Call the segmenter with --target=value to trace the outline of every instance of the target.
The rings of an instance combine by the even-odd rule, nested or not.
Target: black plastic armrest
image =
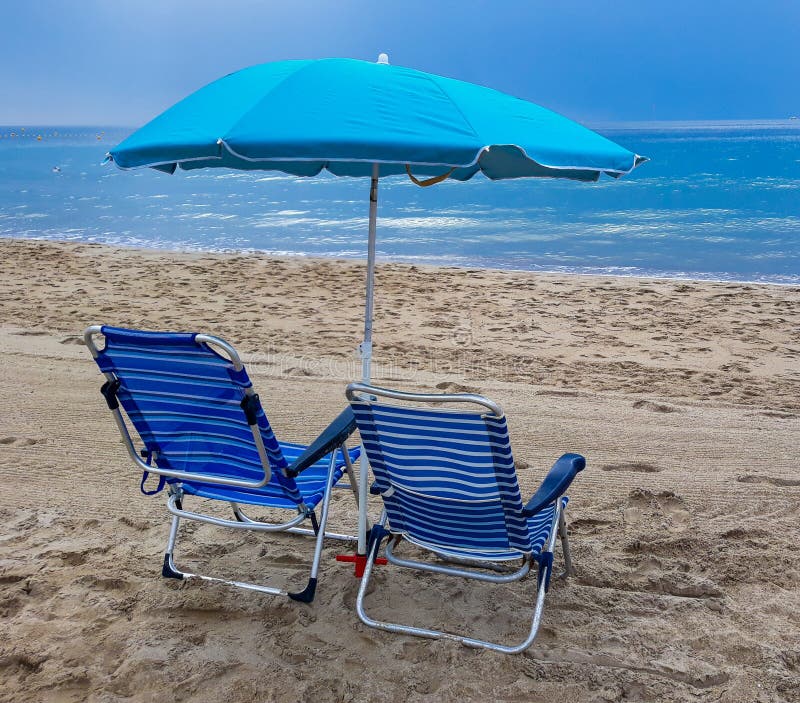
[[[564,494],[578,472],[584,469],[586,463],[584,457],[578,454],[568,453],[560,457],[553,466],[536,492],[522,510],[522,514],[527,517],[532,516]]]
[[[327,454],[342,445],[345,441],[354,431],[356,427],[356,422],[352,409],[348,406],[340,414],[287,469],[287,476],[295,477],[305,469],[314,464]]]

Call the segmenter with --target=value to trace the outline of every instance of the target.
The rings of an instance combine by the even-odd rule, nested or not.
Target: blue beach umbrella
[[[349,59],[297,60],[257,65],[228,75],[193,93],[129,136],[109,153],[109,159],[122,169],[150,167],[167,172],[215,167],[249,170],[275,170],[299,176],[314,176],[325,170],[337,176],[371,177],[364,341],[360,346],[364,382],[369,382],[372,350],[373,300],[378,181],[381,176],[406,175],[419,185],[429,186],[449,178],[466,182],[480,171],[491,180],[528,177],[544,177],[596,182],[602,173],[617,179],[647,160],[573,121],[537,105],[488,88],[391,64],[383,53],[375,63]],[[359,554],[364,554],[366,471],[362,471]]]

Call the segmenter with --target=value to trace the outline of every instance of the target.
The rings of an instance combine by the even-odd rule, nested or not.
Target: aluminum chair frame
[[[404,538],[404,534],[384,530],[389,516],[384,508],[371,536],[366,567],[356,599],[356,611],[360,620],[367,626],[385,631],[434,639],[444,639],[458,642],[469,647],[486,649],[508,654],[518,654],[529,648],[537,636],[541,622],[545,598],[549,585],[552,560],[557,540],[560,536],[565,569],[556,578],[565,579],[574,573],[569,545],[565,513],[566,502],[560,494],[555,502],[549,534],[540,554],[550,553],[544,560],[548,565],[544,573],[539,573],[531,625],[527,636],[518,644],[508,645],[445,631],[373,619],[366,612],[365,601],[373,571],[374,562],[378,555],[383,537],[389,537],[383,553],[389,563],[405,568],[499,584],[519,581],[529,574],[535,562],[533,554],[520,554],[522,566],[511,571],[505,563],[492,562],[488,559],[457,559],[436,550],[415,545],[446,562],[455,563],[456,567],[402,558],[395,555],[394,549]],[[430,394],[410,393],[381,388],[361,383],[352,383],[347,386],[346,395],[349,400],[377,400],[378,396],[409,402],[428,403],[470,403],[484,407],[496,418],[504,417],[501,407],[490,399],[474,394]],[[487,571],[502,572],[496,575]]]
[[[327,477],[325,494],[323,499],[319,528],[316,532],[314,553],[308,582],[305,589],[295,592],[284,589],[247,582],[226,579],[180,570],[175,564],[174,553],[181,519],[185,519],[235,529],[262,532],[290,532],[295,534],[314,535],[314,530],[296,527],[311,515],[301,513],[287,522],[278,524],[255,520],[246,517],[237,504],[231,503],[236,519],[231,521],[185,510],[182,506],[185,495],[178,485],[170,485],[167,509],[173,516],[161,575],[166,578],[187,579],[197,578],[201,580],[215,582],[272,595],[287,596],[291,599],[310,603],[315,593],[324,540],[325,538],[356,542],[357,536],[329,532],[324,529],[327,524],[332,487],[331,483],[336,464],[336,453],[342,451],[346,462],[351,462],[345,445],[341,445],[338,449],[332,452]],[[238,519],[241,514],[245,519]]]
[[[310,603],[315,596],[324,538],[357,542],[357,536],[326,531],[333,477],[336,466],[337,453],[341,452],[351,489],[358,501],[358,491],[351,458],[346,446],[343,442],[331,450],[319,524],[315,524],[315,513],[302,503],[298,508],[298,515],[283,523],[272,523],[249,518],[237,503],[229,501],[235,515],[233,520],[216,517],[183,509],[183,502],[186,496],[179,481],[167,484],[168,497],[167,509],[173,515],[162,567],[162,577],[183,580],[196,579],[224,584],[271,595],[286,596],[293,600]],[[180,570],[173,559],[181,519],[235,529],[262,532],[285,532],[315,536],[315,547],[309,578],[303,590],[296,591]],[[136,466],[145,472],[168,478],[239,488],[257,489],[266,486],[271,477],[271,467],[258,425],[250,425],[265,477],[258,482],[182,471],[162,469],[141,459],[120,408],[108,405],[128,454]],[[244,365],[237,351],[226,341],[212,335],[198,334],[194,340],[220,351],[232,362],[235,372],[243,371]],[[95,335],[102,335],[102,325],[92,325],[84,331],[84,342],[95,360],[100,352],[94,340]],[[299,527],[307,518],[315,525],[313,529]],[[115,373],[103,372],[108,383],[116,380]],[[248,396],[256,395],[252,386],[242,390]]]

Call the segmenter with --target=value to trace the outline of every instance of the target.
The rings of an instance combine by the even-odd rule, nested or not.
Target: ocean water
[[[480,175],[466,183],[448,182],[422,190],[400,176],[380,181],[377,256],[382,260],[474,267],[800,284],[800,120],[734,123],[678,123],[594,125],[599,132],[652,160],[621,180],[606,178],[595,184],[550,180],[489,181]],[[180,250],[249,251],[329,257],[366,257],[369,181],[325,176],[305,180],[272,172],[238,172],[213,169],[168,175],[150,170],[124,171],[102,163],[106,151],[129,133],[128,128],[12,126],[0,128],[0,236],[90,242]]]

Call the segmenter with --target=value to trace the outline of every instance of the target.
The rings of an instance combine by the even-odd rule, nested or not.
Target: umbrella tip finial
[[[389,58],[387,53],[381,52],[378,57],[377,62],[378,64],[382,64],[389,65]]]

